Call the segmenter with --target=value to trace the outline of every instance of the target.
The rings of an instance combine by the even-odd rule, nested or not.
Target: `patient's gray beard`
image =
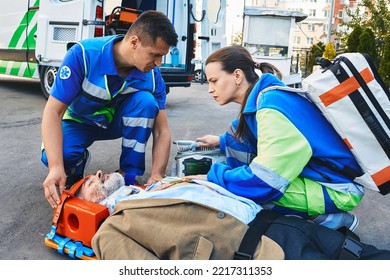
[[[105,191],[106,197],[107,197],[113,193],[115,191],[121,187],[125,185],[124,177],[119,173],[115,172],[116,173],[111,173],[109,179],[103,183],[102,189]]]

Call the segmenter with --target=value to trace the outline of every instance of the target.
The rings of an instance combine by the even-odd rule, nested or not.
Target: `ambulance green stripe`
[[[35,49],[36,43],[36,41],[34,37],[35,34],[37,29],[37,24],[35,24],[35,25],[31,30],[27,38],[24,42],[22,48],[29,49]]]
[[[33,76],[35,72],[37,67],[37,63],[28,63],[28,68],[27,66],[23,74],[24,77],[31,77]]]
[[[10,74],[11,75],[18,76],[20,67],[22,66],[22,62],[14,62],[11,69]]]
[[[20,69],[22,66],[26,66],[26,67],[22,76],[25,77],[31,78],[33,77],[38,65],[36,64],[38,63],[31,62],[33,63],[28,63],[28,65],[27,66],[25,62],[21,62],[7,61],[1,60],[0,63],[0,74],[6,74],[10,62],[11,64],[11,71],[7,74],[16,76],[20,76],[19,73]]]
[[[30,71],[29,67],[26,67],[26,68],[23,74],[23,77],[32,77],[32,73]]]
[[[0,60],[0,74],[5,74],[7,69],[8,61],[6,61]]]
[[[22,35],[25,31],[28,25],[27,24],[28,12],[26,12],[22,20],[19,25],[19,26],[12,37],[8,47],[11,48],[16,48],[18,42],[22,36]],[[36,0],[36,1],[33,6],[34,7],[39,7],[39,0]],[[31,16],[29,17],[33,18],[33,17],[37,11],[35,10],[33,11],[31,11]]]
[[[21,37],[27,27],[27,13],[26,13],[23,18],[17,29],[12,37],[8,47],[11,48],[16,48],[17,44]]]
[[[32,74],[35,72],[38,66],[38,64],[34,62],[30,62],[32,63],[29,63],[29,66],[32,71]]]

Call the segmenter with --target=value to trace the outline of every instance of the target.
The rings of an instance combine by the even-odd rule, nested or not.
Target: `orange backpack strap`
[[[64,190],[61,195],[60,198],[60,204],[54,209],[54,213],[52,221],[52,224],[56,227],[62,211],[64,205],[66,200],[71,197],[73,197],[76,195],[75,194],[88,178],[92,176],[92,174],[90,174],[76,182],[69,190]]]

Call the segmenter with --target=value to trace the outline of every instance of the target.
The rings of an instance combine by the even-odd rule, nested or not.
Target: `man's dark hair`
[[[141,40],[147,44],[155,44],[158,37],[159,37],[164,41],[170,46],[176,46],[178,41],[178,36],[171,22],[166,15],[161,12],[157,11],[150,10],[142,13],[133,24],[132,24],[127,33],[127,35],[137,35]]]

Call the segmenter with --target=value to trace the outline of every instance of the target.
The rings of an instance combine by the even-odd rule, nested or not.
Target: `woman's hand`
[[[214,147],[219,145],[220,144],[220,140],[219,136],[213,135],[205,135],[205,136],[197,138],[196,141],[202,143],[199,143],[198,147]]]

